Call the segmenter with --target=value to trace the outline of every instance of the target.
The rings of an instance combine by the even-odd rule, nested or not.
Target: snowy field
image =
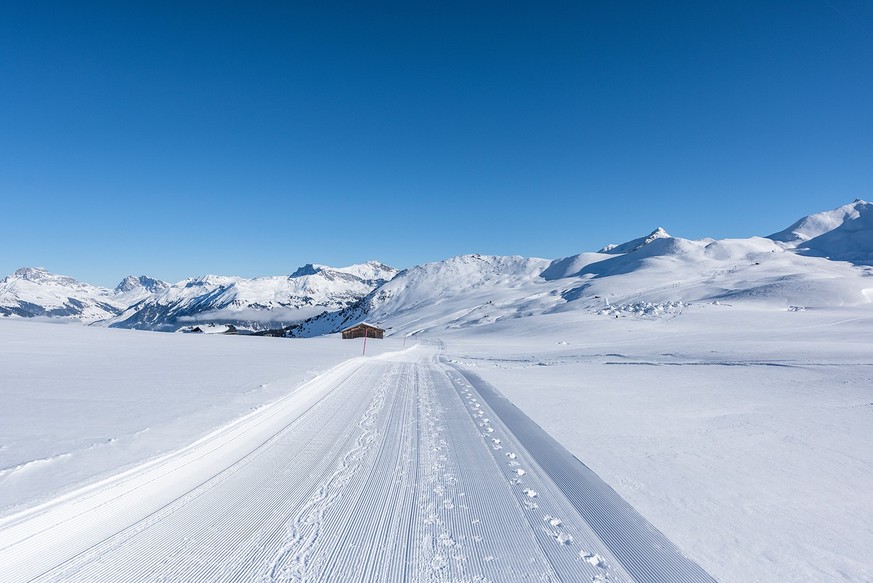
[[[719,582],[873,580],[873,501],[873,314],[867,306],[799,310],[740,303],[682,305],[658,314],[617,310],[608,313],[564,312],[502,320],[487,326],[442,330],[403,352],[400,336],[368,343],[368,359],[359,359],[361,344],[332,337],[300,340],[156,333],[0,320],[0,504],[0,560],[43,580],[106,580],[125,570],[132,581],[183,576],[187,580],[330,580],[362,569],[368,580],[611,580],[643,580],[606,541],[615,533],[593,530],[562,491],[552,463],[524,442],[525,429],[512,426],[475,388],[478,377],[498,389],[624,498],[692,562],[668,556],[667,569],[693,569],[694,562]],[[99,497],[119,487],[128,506],[116,513]],[[56,525],[29,543],[18,546],[39,529],[40,519]],[[88,521],[57,519],[83,511]],[[639,532],[620,531],[627,540],[643,539]],[[72,538],[83,548],[56,544]],[[438,345],[447,364],[438,364]]]
[[[655,320],[562,314],[499,323],[477,335],[468,331],[445,337],[451,358],[493,384],[599,475],[677,545],[719,581],[873,581],[873,449],[873,314],[869,308],[802,310],[710,305],[686,307],[680,316]]]
[[[362,348],[324,338],[303,342],[278,342],[269,338],[182,334],[166,334],[0,319],[0,466],[0,514],[43,500],[75,486],[186,445],[226,422],[277,399],[329,368],[360,354]],[[393,347],[394,341],[368,344],[368,352],[375,354]]]
[[[19,486],[17,511],[0,518],[0,566],[11,581],[179,580],[264,581],[636,581],[650,583],[666,580],[707,581],[713,580],[601,481],[525,417],[506,410],[496,392],[487,394],[444,361],[435,342],[392,351],[349,359],[276,399],[203,434],[193,428],[164,435],[176,440],[177,449],[136,462],[129,449],[125,467],[104,471],[101,478],[34,505]],[[216,364],[205,345],[224,356],[264,349],[260,338],[152,335],[157,339],[176,342],[207,370]],[[15,465],[4,475],[6,484],[17,484],[36,470],[59,491],[66,478],[65,468],[95,465],[97,458],[72,447],[70,452]],[[287,359],[294,349],[301,360],[320,350],[337,356],[361,345],[332,337],[317,342],[273,339],[273,359]],[[201,387],[227,385],[192,407],[191,417],[221,401],[224,416],[240,410],[240,396],[216,375]],[[119,332],[70,327],[67,340],[115,340],[108,344],[143,350],[143,334],[110,336]],[[63,397],[50,388],[42,392],[55,406],[20,408],[19,415],[47,426],[62,415]],[[68,443],[83,433],[93,434],[88,420],[103,403],[93,391],[78,412],[76,429],[68,430]],[[132,415],[113,420],[112,433],[143,440]],[[152,421],[175,411],[166,389],[158,407],[143,406]],[[142,376],[162,355],[135,353]],[[32,438],[15,441],[9,452],[24,452],[39,441]],[[47,371],[34,386],[51,385],[57,371]],[[19,347],[19,362],[47,349],[32,344],[30,356]],[[225,372],[243,364],[239,357],[223,365]],[[55,343],[68,357],[72,344]],[[119,385],[103,384],[103,398]],[[369,341],[385,350],[393,344]],[[155,379],[138,387],[147,392]],[[151,399],[133,396],[140,405]]]

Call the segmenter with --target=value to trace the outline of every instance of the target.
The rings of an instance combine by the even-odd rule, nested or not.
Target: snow
[[[631,252],[639,249],[657,239],[664,238],[669,238],[670,236],[663,228],[658,227],[651,233],[644,237],[632,240],[622,244],[611,244],[602,248],[598,253],[617,254],[622,254]]]
[[[79,282],[71,277],[53,274],[42,268],[22,268],[0,281],[0,316],[29,317],[51,317],[76,320],[88,323],[112,317],[121,311],[125,305],[112,290]]]
[[[378,262],[372,261],[361,265],[339,268],[310,264],[299,269],[292,276],[272,276],[249,279],[238,277],[209,275],[185,280],[153,295],[144,301],[134,305],[118,316],[105,322],[109,326],[168,331],[177,330],[181,325],[196,323],[234,324],[237,328],[256,330],[282,327],[329,310],[336,310],[354,303],[382,282],[392,278],[397,271]]]
[[[309,264],[299,269],[291,276],[272,276],[249,279],[233,276],[210,275],[188,278],[174,285],[144,276],[128,276],[113,290],[82,283],[70,277],[52,274],[41,268],[22,268],[0,282],[0,316],[50,318],[117,327],[174,331],[185,325],[198,323],[234,325],[242,330],[259,330],[283,327],[326,311],[339,309],[356,302],[380,284],[391,279],[398,271],[375,260],[361,264],[338,268]]]
[[[833,210],[815,214],[804,218],[785,230],[770,236],[773,240],[781,243],[787,248],[793,248],[802,254],[820,257],[825,257],[838,261],[846,261],[861,265],[873,265],[873,204],[857,199],[852,203]]]
[[[872,313],[862,308],[832,308],[796,312],[753,305],[700,305],[684,309],[679,318],[619,318],[581,312],[560,312],[500,322],[491,326],[441,331],[449,358],[493,384],[616,490],[684,552],[720,581],[833,579],[840,572],[850,580],[865,580],[873,571],[867,552],[873,541],[868,525],[873,519],[866,495],[873,481],[873,434],[870,430]],[[317,373],[359,354],[360,343],[331,337],[300,340],[165,334],[0,320],[3,400],[0,494],[6,514],[163,456],[279,399]],[[471,396],[471,415],[492,449],[504,458],[510,479],[526,479],[533,466],[494,424],[495,416]],[[567,530],[554,534],[546,534],[593,566],[602,562],[605,553]],[[565,522],[569,514],[543,510],[543,486],[524,483],[518,491],[528,509]],[[458,508],[459,494],[442,493],[438,513]],[[374,351],[399,348],[399,339],[367,344]],[[440,569],[453,565],[450,554],[432,557]]]
[[[846,222],[856,220],[863,214],[868,213],[870,204],[860,199],[857,199],[851,203],[835,209],[818,213],[804,217],[782,231],[772,234],[769,238],[780,242],[796,244],[810,240],[842,227]]]
[[[820,580],[867,580],[873,577],[869,548],[873,548],[873,513],[868,494],[873,483],[873,350],[873,309],[839,308],[792,312],[761,307],[701,305],[684,310],[678,318],[616,320],[588,314],[554,314],[517,321],[474,334],[459,331],[442,334],[451,358],[493,384],[616,490],[677,545],[719,581]]]
[[[0,473],[0,513],[47,498],[63,491],[187,444],[227,421],[277,399],[320,372],[361,353],[359,342],[318,339],[304,343],[277,339],[206,334],[166,334],[0,319]],[[367,354],[379,354],[388,344],[377,341],[368,343]]]
[[[336,335],[292,340],[214,335],[171,335],[0,319],[0,534],[23,573],[48,572],[47,578],[99,579],[132,567],[143,578],[357,578],[463,580],[665,580],[665,573],[705,573],[720,581],[873,580],[873,509],[868,500],[873,484],[873,278],[870,204],[860,201],[806,218],[768,238],[686,240],[659,230],[627,243],[559,259],[466,255],[407,269],[386,283],[343,296],[349,285],[385,271],[374,261],[349,272],[309,264],[290,278],[198,278],[158,292],[190,304],[196,296],[208,309],[181,314],[193,318],[210,310],[279,309],[290,285],[335,307],[303,324],[303,336],[326,334],[365,320],[386,329],[386,340],[368,343],[368,358],[359,358],[362,341],[341,341]],[[51,541],[76,541],[72,545],[18,546],[41,519],[51,522]],[[89,502],[109,486],[138,486],[117,499],[131,511]],[[180,473],[167,490],[143,490],[154,468]],[[87,511],[89,529],[65,517],[75,507]],[[47,276],[37,273],[14,277],[20,283]],[[640,572],[633,559],[653,562]],[[203,463],[182,463],[190,452]]]

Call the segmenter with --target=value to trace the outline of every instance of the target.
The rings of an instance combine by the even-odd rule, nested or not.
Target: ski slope
[[[348,360],[276,401],[226,425],[186,447],[33,508],[0,519],[0,563],[8,580],[67,581],[221,580],[226,581],[614,581],[713,580],[522,413],[477,379],[441,361],[435,347],[417,346],[401,352]],[[587,482],[575,481],[587,471]]]

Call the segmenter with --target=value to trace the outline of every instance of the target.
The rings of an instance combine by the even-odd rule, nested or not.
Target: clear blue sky
[[[768,235],[809,214],[873,195],[873,2],[861,0],[566,2],[408,1],[394,2],[7,2],[0,20],[0,277],[23,265],[38,265],[97,284],[112,285],[130,272],[172,280],[207,273],[253,276],[289,273],[306,261],[342,265],[376,258],[399,268],[469,252],[559,257],[638,237],[659,226],[686,238]]]

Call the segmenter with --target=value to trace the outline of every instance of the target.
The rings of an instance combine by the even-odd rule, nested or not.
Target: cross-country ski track
[[[475,376],[447,364],[434,346],[417,346],[401,352],[349,360],[279,400],[225,426],[185,448],[26,511],[0,519],[0,578],[4,581],[538,581],[713,581],[708,575],[649,524],[603,482],[498,393]]]

